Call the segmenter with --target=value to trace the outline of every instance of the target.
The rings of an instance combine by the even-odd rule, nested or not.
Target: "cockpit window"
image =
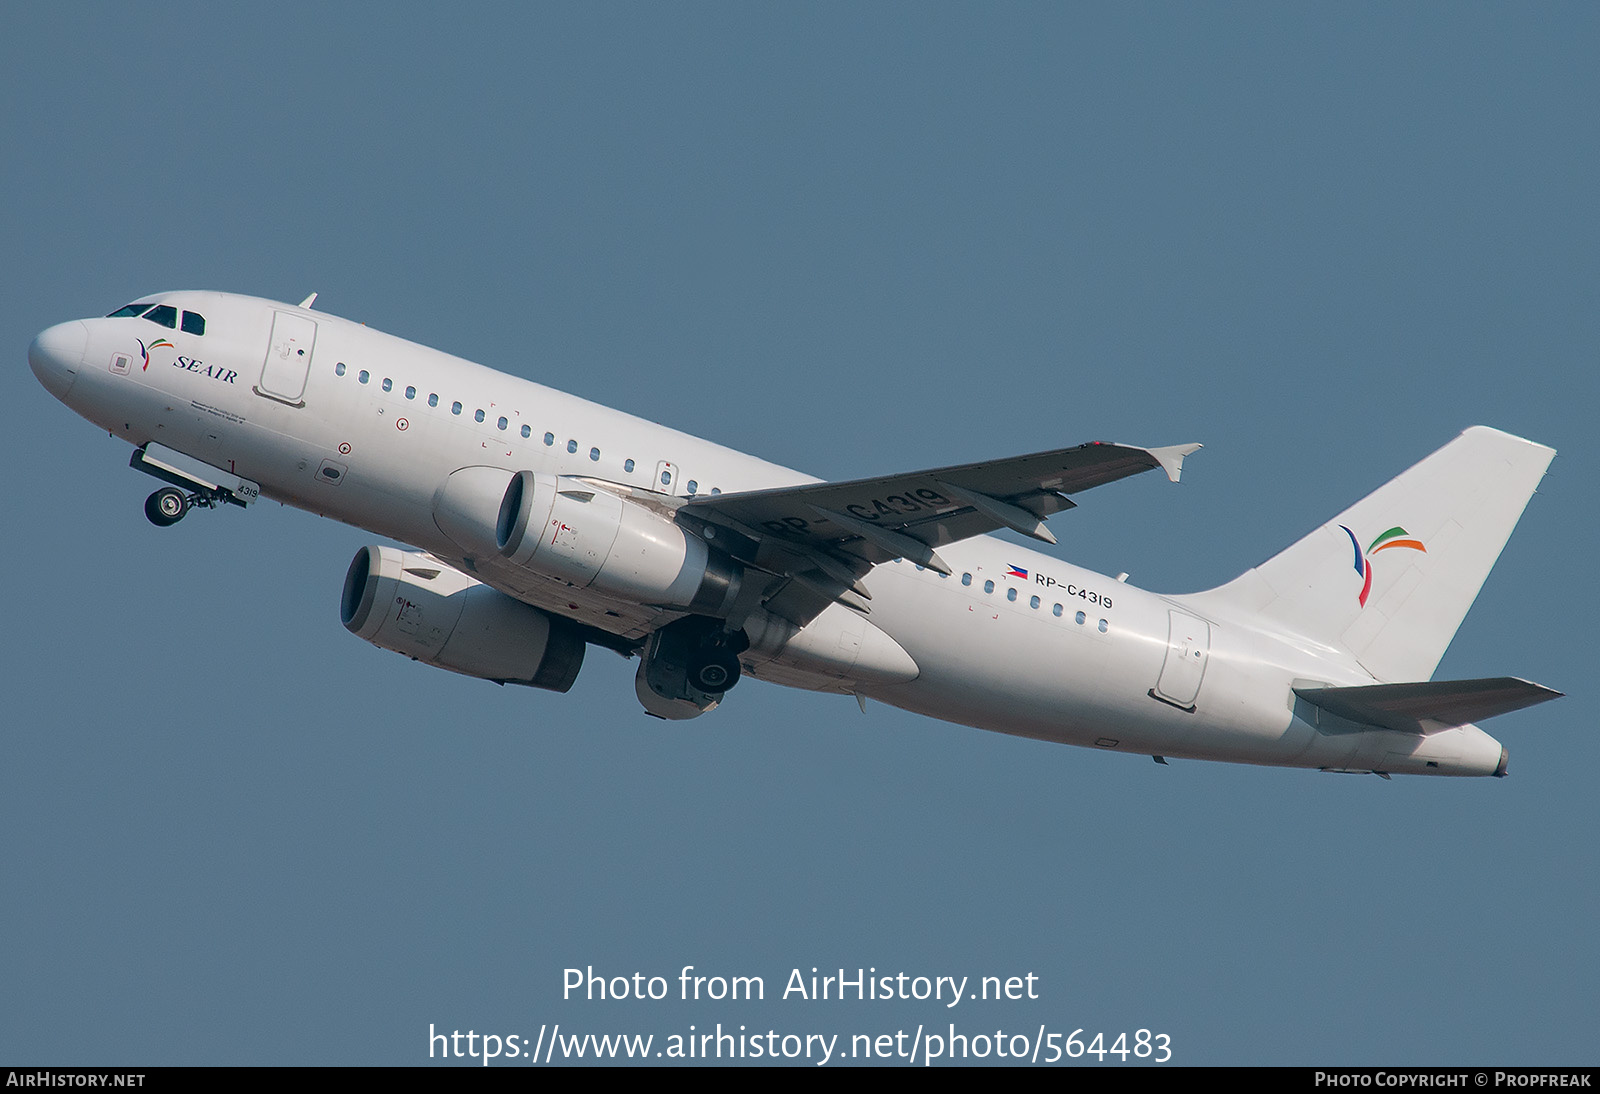
[[[150,308],[149,302],[138,303],[130,304],[115,311],[107,316],[111,318],[126,317],[132,317],[140,315]]]
[[[170,305],[157,305],[145,313],[144,317],[148,320],[168,328],[177,328],[177,309]]]
[[[196,335],[205,335],[205,318],[197,312],[184,311],[182,317],[181,328],[184,332]]]

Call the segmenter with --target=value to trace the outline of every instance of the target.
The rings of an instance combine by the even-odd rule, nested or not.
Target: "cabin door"
[[[1210,636],[1209,623],[1183,612],[1171,610],[1169,614],[1169,639],[1164,663],[1156,687],[1151,691],[1152,696],[1188,711],[1193,712],[1208,660]]]
[[[293,313],[278,311],[274,313],[273,329],[260,381],[254,388],[256,393],[296,407],[304,406],[304,399],[316,335],[316,321]]]

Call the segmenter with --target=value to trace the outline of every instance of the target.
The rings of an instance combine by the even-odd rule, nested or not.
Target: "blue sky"
[[[178,4],[137,12],[109,5],[21,6],[0,45],[3,244],[11,273],[0,316],[14,367],[3,404],[15,561],[4,668],[9,715],[0,774],[1,1063],[425,1063],[428,1028],[674,1034],[716,1026],[872,1035],[918,1026],[1167,1032],[1179,1063],[1593,1063],[1597,994],[1592,630],[1600,229],[1595,212],[1598,14],[1588,5],[692,5],[214,6]],[[857,477],[1104,440],[1205,444],[1176,488],[1147,476],[1102,489],[1053,522],[1063,557],[1164,592],[1211,587],[1261,560],[1474,423],[1550,443],[1560,454],[1438,672],[1441,677],[1525,675],[1570,695],[1490,726],[1511,750],[1511,779],[1464,782],[1346,777],[1091,754],[752,682],[706,719],[669,726],[641,714],[628,662],[596,650],[569,695],[503,689],[424,668],[356,641],[337,624],[344,566],[372,535],[271,504],[150,527],[127,450],[53,401],[24,366],[36,330],[169,288],[215,288],[297,301],[315,289],[321,308],[826,477]],[[1039,1000],[959,1006],[776,999],[792,968],[1039,977]],[[563,1001],[562,969],[591,966],[608,975],[761,975],[769,998],[754,1004]]]

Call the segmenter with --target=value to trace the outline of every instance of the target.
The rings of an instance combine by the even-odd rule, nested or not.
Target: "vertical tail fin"
[[[1554,456],[1554,449],[1482,426],[1472,428],[1287,549],[1228,584],[1193,597],[1196,606],[1255,613],[1269,625],[1351,653],[1379,681],[1421,681],[1429,679]]]

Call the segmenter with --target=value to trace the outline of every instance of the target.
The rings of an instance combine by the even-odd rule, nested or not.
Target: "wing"
[[[865,612],[870,595],[859,579],[880,562],[902,557],[946,574],[951,571],[937,553],[938,547],[1005,528],[1054,544],[1055,539],[1043,525],[1047,517],[1075,506],[1069,495],[1157,467],[1177,482],[1184,457],[1201,446],[1193,444],[1151,449],[1097,442],[1076,447],[1004,459],[846,482],[828,482],[742,493],[694,497],[679,510],[679,516],[731,531],[745,540],[744,558],[774,578],[760,592],[766,609],[802,625],[835,600]]]

